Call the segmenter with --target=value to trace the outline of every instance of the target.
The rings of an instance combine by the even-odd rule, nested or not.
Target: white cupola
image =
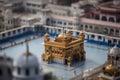
[[[25,53],[20,56],[16,63],[14,67],[15,68],[13,73],[14,77],[14,79],[12,80],[44,80],[42,78],[42,74],[40,73],[39,64],[37,57],[33,55],[33,54],[29,52],[29,47],[27,43],[26,45],[27,49]]]
[[[120,67],[120,50],[117,46],[113,46],[115,47],[111,48],[108,54],[108,62],[113,63],[111,64],[118,66],[116,67]]]
[[[113,0],[113,4],[115,5],[119,5],[120,4],[120,0]]]

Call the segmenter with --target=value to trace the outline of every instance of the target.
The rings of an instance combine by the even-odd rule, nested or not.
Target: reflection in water
[[[85,43],[86,59],[85,64],[79,67],[77,67],[73,70],[66,70],[58,68],[48,66],[41,64],[44,62],[41,62],[41,55],[44,51],[43,38],[38,38],[40,39],[36,39],[29,42],[30,52],[31,52],[35,55],[36,55],[39,60],[40,64],[40,65],[43,69],[45,71],[52,71],[54,75],[58,75],[56,76],[61,77],[65,79],[66,80],[68,80],[71,76],[72,78],[74,70],[76,70],[76,74],[78,74],[82,71],[92,68],[93,68],[100,65],[101,64],[102,64],[106,61],[107,57],[107,53],[108,51],[107,47],[100,46],[91,44]],[[25,44],[20,44],[22,45],[16,45],[18,46],[11,47],[7,49],[2,51],[1,53],[0,51],[0,55],[3,55],[4,51],[7,55],[8,56],[9,56],[13,58],[14,60],[14,65],[15,63],[15,62],[21,54],[23,54],[25,50],[26,49]]]

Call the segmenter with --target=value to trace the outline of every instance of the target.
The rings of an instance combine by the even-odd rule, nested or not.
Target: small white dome
[[[119,5],[120,3],[120,1],[118,0],[113,0],[113,4],[115,5]]]
[[[119,55],[120,53],[120,49],[116,46],[115,46],[110,50],[109,55]]]
[[[29,52],[29,48],[28,44],[26,44],[26,48],[27,48],[26,52],[19,57],[14,66],[14,70],[13,74],[14,76],[14,80],[42,80],[42,76],[40,72],[39,71],[39,63],[37,57],[33,55],[33,54]]]
[[[28,56],[27,56],[23,54],[24,55],[20,56],[15,66],[22,67],[38,67],[39,65],[37,58],[37,57],[31,54]]]
[[[22,67],[20,68],[25,67],[38,67],[39,65],[39,63],[37,57],[33,55],[33,54],[29,52],[29,47],[27,43],[26,48],[27,48],[26,52],[19,57],[17,63],[14,65],[17,67]]]

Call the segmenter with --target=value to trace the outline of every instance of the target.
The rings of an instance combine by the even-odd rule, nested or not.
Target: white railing
[[[107,63],[105,63],[95,68],[87,70],[83,72],[82,72],[79,74],[70,79],[71,80],[83,80],[84,79],[85,80],[90,76],[94,75],[98,73],[100,73],[103,68]]]

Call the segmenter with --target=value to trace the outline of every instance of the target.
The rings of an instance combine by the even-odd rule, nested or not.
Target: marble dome
[[[110,49],[109,55],[119,55],[120,53],[120,49],[116,46],[114,46],[114,47]]]
[[[33,55],[33,54],[29,52],[28,45],[27,47],[27,51],[20,56],[17,61],[15,65],[17,67],[38,67],[39,65],[39,63],[37,57]]]
[[[14,67],[14,73],[13,71],[14,79],[12,80],[43,80],[42,77],[43,79],[43,75],[40,71],[39,64],[37,57],[35,56],[30,52],[29,53],[29,48],[28,44],[26,44],[26,48],[27,48],[26,52],[21,55],[16,62],[15,66]]]
[[[24,55],[20,56],[16,64],[16,66],[21,67],[30,67],[39,66],[38,60],[37,60],[36,56],[35,56],[31,54],[32,55],[26,56]]]

